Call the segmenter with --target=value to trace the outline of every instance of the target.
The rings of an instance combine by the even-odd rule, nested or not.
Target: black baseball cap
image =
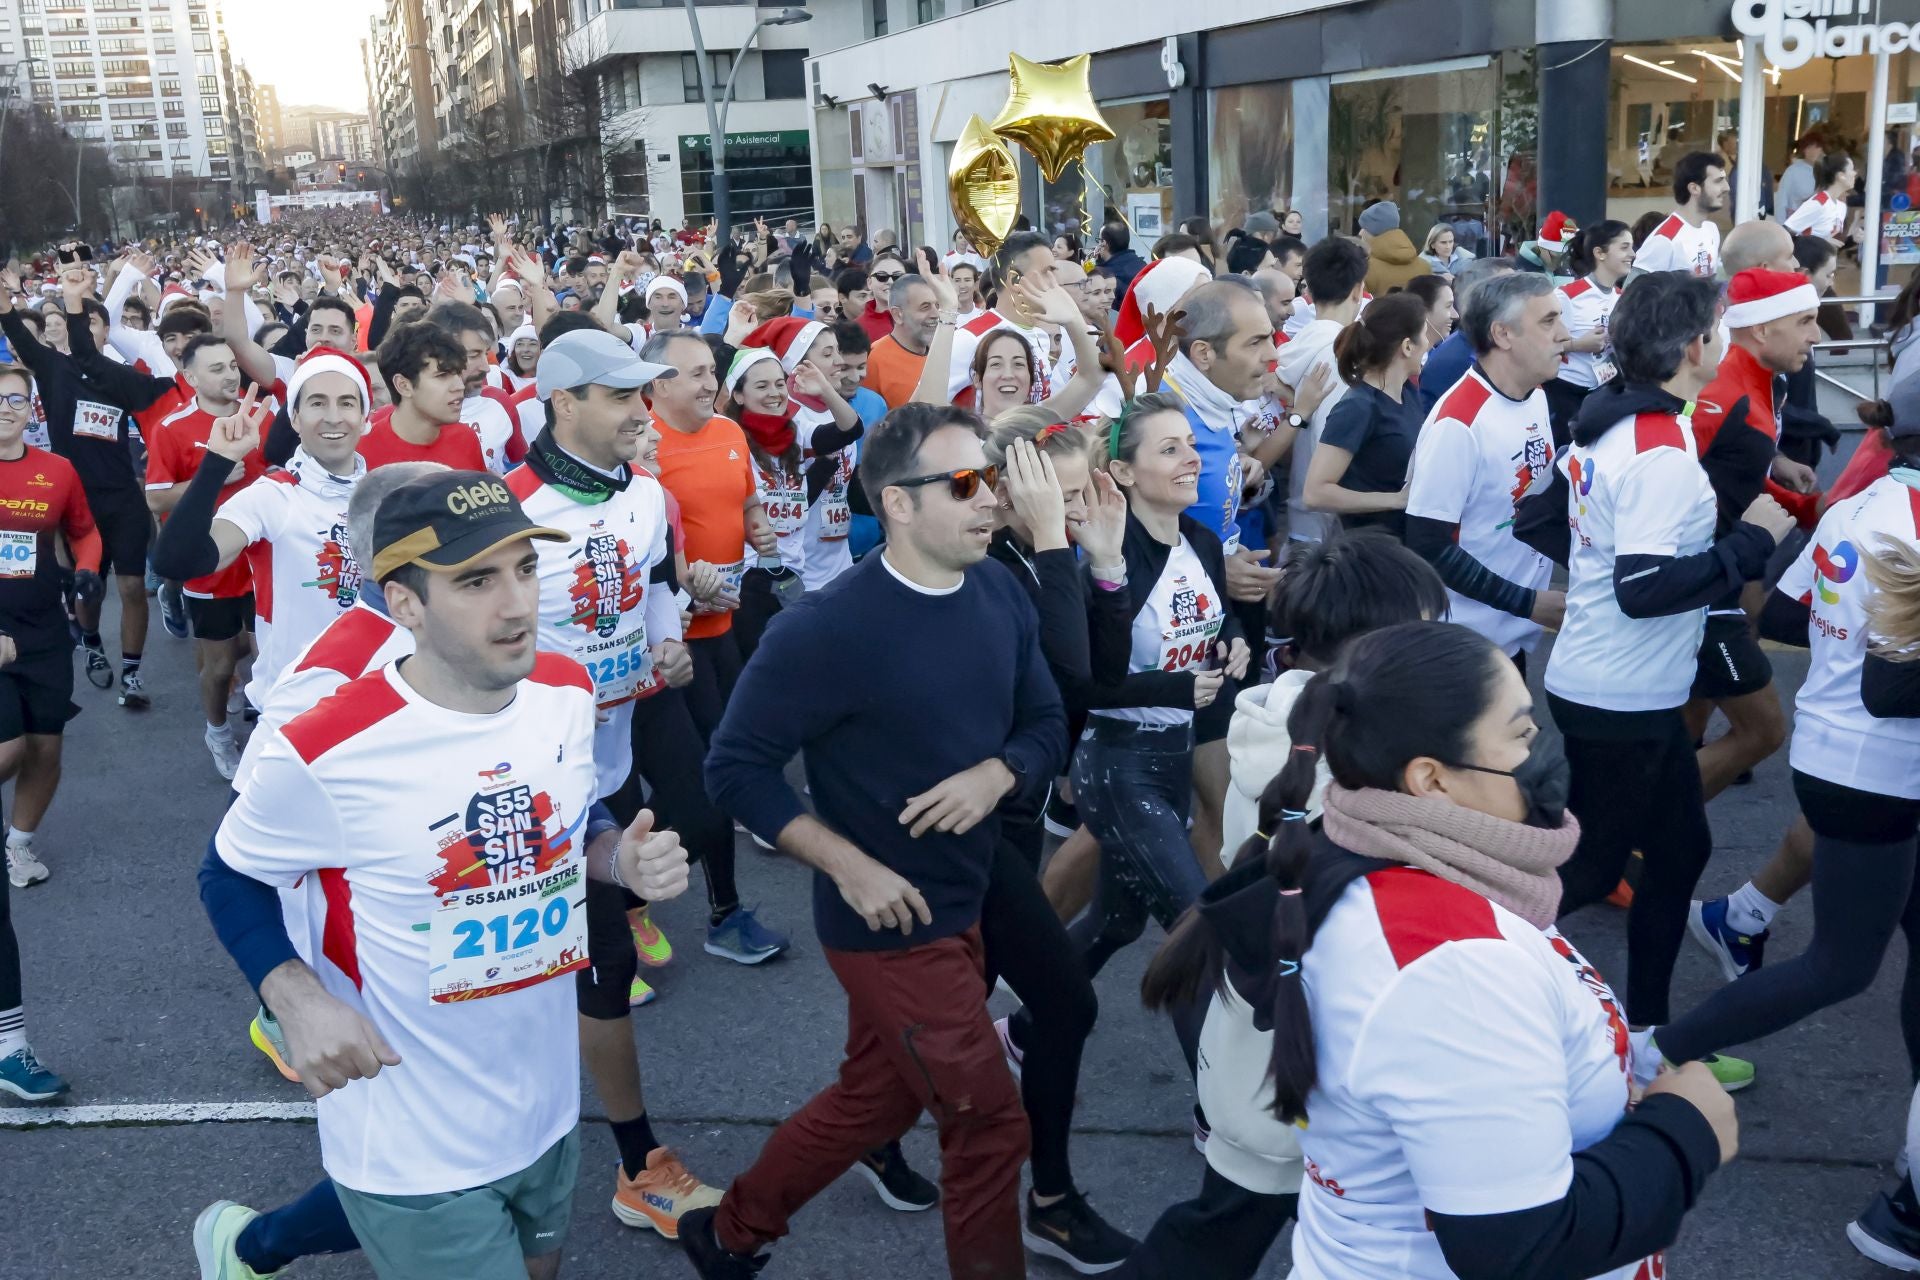
[[[518,500],[499,477],[484,471],[445,471],[426,476],[397,488],[382,501],[375,514],[372,574],[379,583],[405,564],[419,564],[434,572],[455,572],[505,544],[524,539],[568,541],[567,533],[528,520]]]

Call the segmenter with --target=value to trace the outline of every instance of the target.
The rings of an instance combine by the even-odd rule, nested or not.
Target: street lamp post
[[[720,99],[716,102],[696,8],[696,0],[685,0],[698,66],[698,73],[709,122],[712,168],[713,216],[722,237],[730,236],[730,207],[728,179],[725,168],[725,120],[734,92],[736,77],[746,55],[764,27],[809,22],[814,15],[801,8],[785,8],[779,14],[759,20],[733,59]]]

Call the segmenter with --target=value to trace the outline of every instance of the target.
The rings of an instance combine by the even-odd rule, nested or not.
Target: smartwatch
[[[1307,424],[1308,420],[1295,411],[1289,410],[1284,420],[1286,425],[1296,430],[1303,429]]]

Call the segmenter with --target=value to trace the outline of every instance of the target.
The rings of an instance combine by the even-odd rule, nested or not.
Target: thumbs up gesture
[[[666,900],[680,895],[689,886],[689,866],[687,854],[677,834],[669,830],[654,831],[654,813],[643,808],[622,834],[616,857],[619,878],[632,893],[650,902]]]

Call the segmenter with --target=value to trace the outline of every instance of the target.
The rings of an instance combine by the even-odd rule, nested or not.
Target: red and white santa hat
[[[689,301],[686,289],[680,280],[670,274],[657,275],[646,285],[642,300],[649,300],[656,292],[670,292],[676,295],[684,307]]]
[[[176,283],[170,283],[163,290],[160,298],[156,319],[164,317],[170,307],[181,302],[198,301],[192,291]]]
[[[290,410],[298,405],[301,390],[307,380],[320,373],[344,373],[356,381],[361,397],[363,410],[371,410],[370,377],[364,365],[352,355],[329,346],[316,346],[300,357],[286,383],[286,403]]]
[[[1211,273],[1204,265],[1184,257],[1170,257],[1149,264],[1136,275],[1120,308],[1114,335],[1125,345],[1130,346],[1146,334],[1145,320],[1148,307],[1162,315],[1172,312],[1182,297],[1194,287],[1211,279]]]
[[[1810,281],[1798,273],[1751,267],[1734,275],[1728,285],[1724,321],[1729,329],[1752,327],[1798,313],[1817,310],[1820,298]]]
[[[1549,213],[1540,226],[1537,243],[1542,248],[1554,253],[1565,252],[1579,229],[1577,223],[1562,212],[1556,210]]]
[[[773,351],[787,374],[795,372],[818,338],[828,331],[821,322],[789,316],[771,320],[757,327],[743,339],[741,345],[746,348],[767,348]]]

